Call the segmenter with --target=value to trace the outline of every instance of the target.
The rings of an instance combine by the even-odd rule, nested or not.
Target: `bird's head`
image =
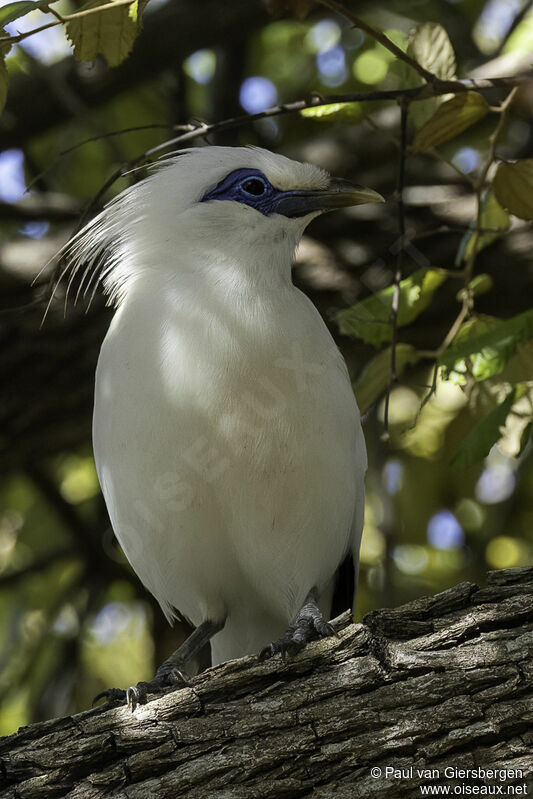
[[[142,275],[164,274],[166,279],[187,270],[214,270],[222,264],[225,269],[251,269],[253,264],[259,263],[270,269],[286,268],[305,228],[314,217],[328,210],[384,200],[376,191],[329,176],[323,169],[254,147],[205,147],[188,150],[161,164],[153,174],[121,194],[73,240],[70,250],[71,260],[76,270],[86,263],[104,262],[103,275],[105,287],[116,301],[127,295],[128,287]]]

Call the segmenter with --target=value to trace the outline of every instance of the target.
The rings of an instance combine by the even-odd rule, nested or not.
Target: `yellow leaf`
[[[93,61],[98,54],[102,54],[110,67],[117,66],[128,56],[132,48],[140,26],[130,15],[130,6],[117,4],[116,8],[109,8],[69,21],[66,27],[67,36],[73,45],[75,57],[81,61]],[[101,0],[90,0],[79,10],[85,10],[98,7],[104,4]]]
[[[362,103],[352,102],[336,103],[311,107],[301,111],[300,114],[307,118],[311,118],[322,121],[330,121],[353,122],[361,120],[365,114]]]
[[[494,178],[493,189],[499,203],[511,213],[522,219],[533,220],[533,159],[524,159],[513,164],[507,163],[501,163]]]
[[[443,80],[449,80],[454,78],[456,73],[456,63],[454,50],[446,31],[440,24],[431,22],[418,24],[411,34],[408,46],[407,53],[411,56],[422,66]]]
[[[439,23],[426,22],[417,25],[410,35],[407,50],[407,54],[413,58],[422,66],[433,73],[442,80],[453,80],[456,76],[456,63],[454,50],[446,31]],[[417,129],[434,114],[437,108],[450,96],[446,95],[412,103],[408,117]],[[423,84],[422,77],[412,70],[409,85],[416,86]]]
[[[467,92],[456,96],[442,104],[417,132],[414,139],[413,146],[415,151],[424,152],[436,147],[453,138],[485,116],[490,110],[488,105],[482,96],[475,92]]]

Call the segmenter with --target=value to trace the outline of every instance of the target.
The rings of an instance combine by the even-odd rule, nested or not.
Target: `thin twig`
[[[491,79],[447,81],[442,81],[437,85],[426,85],[410,89],[384,90],[369,92],[357,92],[324,96],[315,94],[308,98],[274,106],[254,114],[245,114],[210,124],[200,123],[189,123],[183,126],[187,129],[178,136],[168,140],[146,151],[117,169],[112,173],[89,203],[73,233],[74,236],[84,225],[98,207],[106,193],[117,180],[132,170],[145,164],[165,150],[172,148],[179,148],[193,140],[206,137],[211,134],[240,127],[262,119],[298,112],[310,108],[337,103],[382,101],[380,100],[416,101],[449,93],[460,93],[474,89],[481,91],[508,86],[515,87],[532,80],[533,76],[529,73],[524,75]],[[49,292],[52,292],[61,266],[60,261],[49,282]]]
[[[506,121],[508,111],[518,88],[514,87],[509,93],[498,109],[500,115],[496,126],[493,132],[489,138],[489,147],[487,157],[484,164],[474,185],[477,211],[475,229],[473,233],[471,250],[465,264],[465,286],[467,293],[471,294],[469,287],[472,277],[476,260],[479,250],[479,244],[482,233],[483,191],[489,171],[496,157],[496,148]],[[474,304],[472,295],[470,298],[470,305]]]
[[[476,218],[475,225],[472,235],[472,246],[464,267],[460,273],[463,278],[466,291],[459,311],[443,341],[436,350],[419,351],[418,353],[421,358],[438,360],[454,340],[462,325],[472,311],[474,299],[470,286],[478,253],[481,235],[488,230],[482,226],[483,201],[483,191],[490,168],[496,157],[496,148],[505,124],[507,114],[518,88],[514,87],[499,107],[495,109],[500,115],[497,125],[489,138],[489,148],[487,156],[479,174],[474,183],[476,202]],[[425,400],[424,405],[434,392],[434,386]]]
[[[262,119],[300,111],[310,108],[339,103],[368,102],[387,100],[403,100],[418,101],[451,93],[457,94],[472,90],[482,91],[497,88],[514,87],[533,80],[533,73],[529,72],[523,75],[490,79],[442,81],[435,86],[427,85],[406,89],[380,90],[368,92],[355,92],[322,96],[317,93],[308,98],[274,106],[254,114],[246,114],[208,125],[191,125],[190,130],[147,151],[146,155],[150,156],[170,147],[183,144],[196,138],[237,127]]]
[[[356,27],[365,32],[390,52],[398,59],[406,63],[410,66],[427,82],[431,83],[438,79],[433,73],[427,70],[414,59],[407,54],[382,32],[372,26],[363,20],[336,0],[319,0],[320,4],[342,16]]]
[[[500,117],[496,126],[493,132],[489,138],[489,149],[486,161],[477,181],[477,186],[480,192],[486,180],[488,172],[496,156],[496,148],[505,123],[508,111],[517,91],[517,87],[514,87],[499,107],[493,110],[499,113]]]
[[[188,124],[185,132],[148,150],[126,164],[120,166],[107,180],[91,201],[83,216],[78,229],[84,224],[110,187],[128,171],[146,162],[163,151],[175,147],[181,147],[189,142],[199,138],[204,138],[212,134],[236,128],[264,119],[301,111],[310,108],[337,103],[366,102],[389,100],[405,100],[416,101],[455,92],[459,93],[474,89],[481,91],[506,86],[516,86],[532,80],[533,76],[529,74],[521,76],[505,77],[488,80],[464,80],[443,82],[443,86],[421,86],[410,89],[384,90],[369,92],[356,92],[323,96],[315,94],[308,98],[274,106],[254,114],[245,114],[210,124]]]
[[[113,183],[128,171],[162,151],[171,147],[181,146],[190,141],[216,133],[236,128],[263,119],[301,111],[310,108],[337,103],[366,102],[407,99],[414,102],[451,93],[460,93],[474,89],[481,92],[497,88],[518,86],[533,80],[533,73],[528,73],[523,75],[490,79],[449,81],[437,86],[427,85],[408,89],[386,90],[329,95],[313,94],[311,97],[271,107],[255,114],[245,114],[210,124],[200,123],[188,123],[174,127],[184,131],[178,136],[165,141],[118,168],[110,177],[95,196],[89,205],[81,223],[85,221]],[[109,135],[120,135],[119,130]],[[46,169],[52,169],[52,164]],[[42,175],[48,170],[43,170]]]
[[[391,346],[391,357],[389,379],[389,383],[385,400],[384,419],[385,437],[389,436],[389,409],[391,389],[397,378],[396,367],[396,354],[398,326],[398,319],[400,296],[400,284],[402,279],[403,257],[405,234],[405,211],[403,197],[405,178],[405,166],[407,147],[407,131],[408,101],[403,100],[400,105],[401,110],[400,127],[400,152],[397,183],[397,203],[398,225],[400,240],[400,246],[397,251],[393,285],[394,285],[390,319],[392,329]]]

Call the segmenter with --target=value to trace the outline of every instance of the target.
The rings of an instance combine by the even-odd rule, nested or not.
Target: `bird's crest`
[[[173,209],[172,221],[182,211],[199,200],[207,190],[235,168],[252,167],[261,169],[275,186],[282,190],[294,188],[307,189],[320,189],[327,185],[329,177],[326,172],[311,164],[301,163],[257,147],[196,147],[168,154],[150,166],[152,172],[142,180],[122,192],[108,203],[102,211],[70,239],[59,253],[59,262],[62,266],[45,313],[47,313],[58,285],[66,280],[65,306],[77,278],[79,278],[74,298],[75,304],[81,296],[88,297],[88,308],[98,287],[102,285],[111,305],[118,306],[124,297],[128,286],[135,277],[140,247],[144,246],[138,231],[145,221],[150,226],[159,222],[162,215]]]

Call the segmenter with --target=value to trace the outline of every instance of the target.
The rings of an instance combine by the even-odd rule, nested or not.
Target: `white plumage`
[[[366,453],[358,412],[346,366],[316,308],[291,281],[291,260],[303,230],[318,211],[296,216],[260,212],[244,202],[201,199],[234,170],[259,170],[276,191],[300,197],[326,191],[330,178],[324,171],[256,148],[205,147],[181,153],[111,203],[75,240],[70,250],[74,266],[105,257],[105,287],[118,307],[100,353],[97,369],[93,436],[97,469],[114,530],[135,572],[158,600],[169,621],[177,610],[197,625],[208,619],[226,624],[212,639],[213,663],[255,652],[283,634],[315,587],[322,611],[328,614],[336,569],[350,549],[357,565],[363,518]]]

